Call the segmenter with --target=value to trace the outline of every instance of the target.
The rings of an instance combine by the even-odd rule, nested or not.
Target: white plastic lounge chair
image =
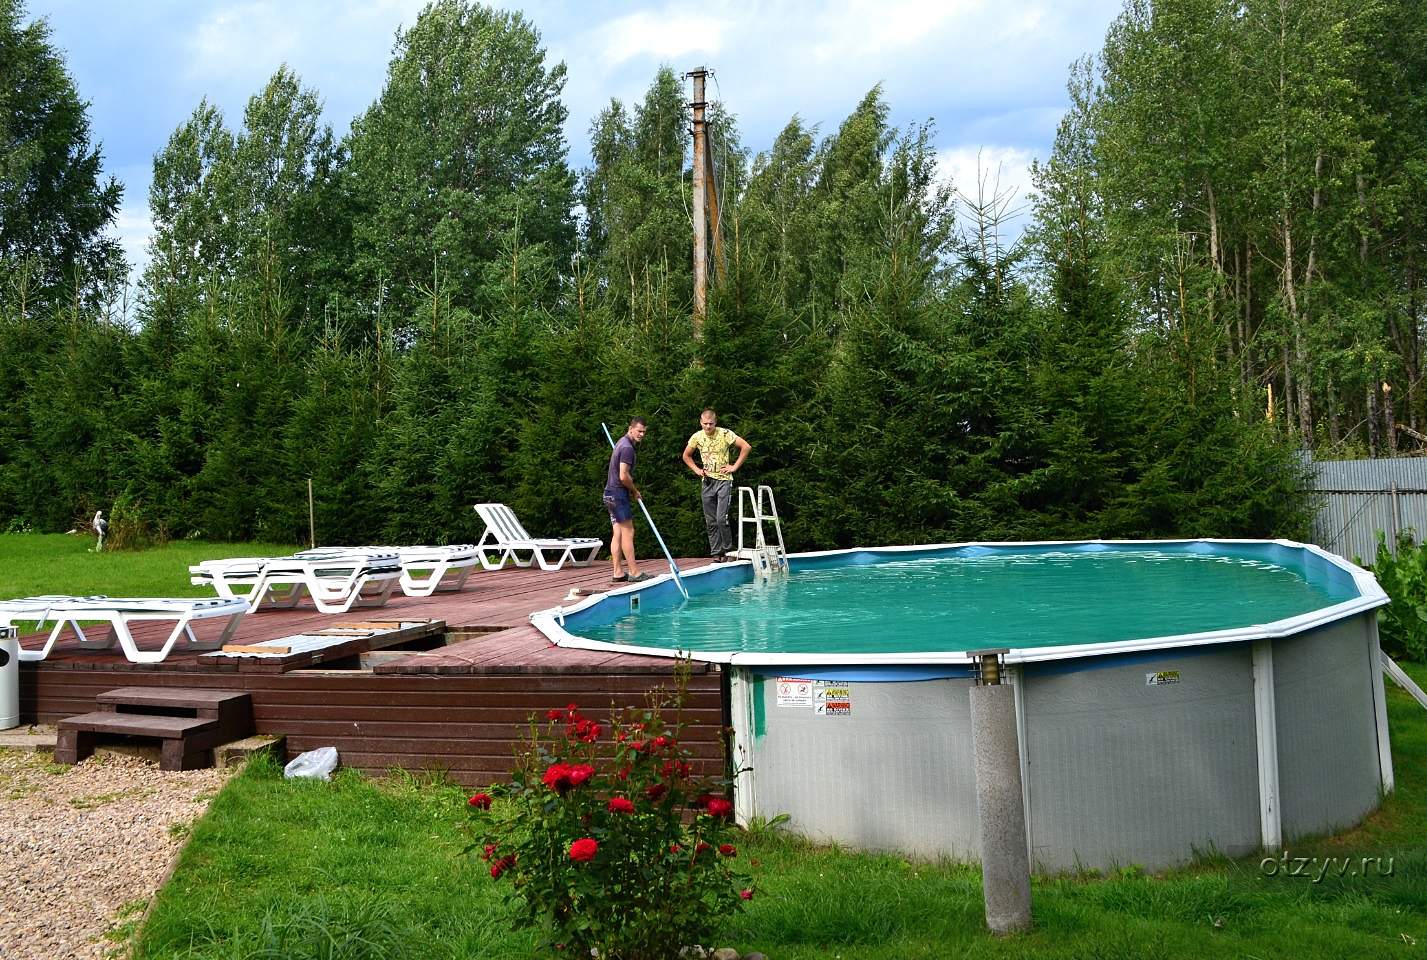
[[[21,649],[21,661],[39,661],[45,659],[66,626],[70,627],[82,647],[93,649],[112,649],[117,643],[128,660],[135,663],[158,663],[165,659],[180,637],[186,637],[189,649],[216,649],[229,641],[242,618],[250,609],[248,602],[241,598],[192,599],[81,597],[55,595],[0,601],[0,624],[33,623],[41,630],[46,622],[53,621],[54,625],[43,647],[38,650]],[[172,621],[176,624],[158,651],[139,650],[130,630],[130,624],[145,621]],[[199,641],[192,632],[191,621],[212,617],[228,617],[229,621],[218,638],[211,641]],[[109,624],[108,636],[102,639],[90,639],[80,622],[99,622]]]
[[[604,542],[596,538],[559,538],[539,539],[531,537],[507,505],[496,503],[475,504],[475,509],[488,528],[477,546],[483,567],[489,570],[499,569],[508,559],[521,567],[529,567],[535,562],[544,570],[557,570],[567,563],[573,566],[587,566],[594,560]]]
[[[404,595],[412,597],[428,597],[438,591],[444,592],[461,590],[478,561],[477,547],[471,543],[439,546],[366,546],[343,549],[347,552],[357,552],[375,556],[396,554],[401,567],[400,585]],[[295,557],[327,556],[334,552],[330,547],[297,553]]]
[[[210,585],[220,597],[247,599],[253,610],[295,607],[306,596],[310,596],[317,611],[328,614],[345,613],[356,607],[377,607],[385,605],[403,573],[396,553],[374,553],[335,548],[282,558],[237,558],[209,561],[190,567],[191,582],[196,585]]]

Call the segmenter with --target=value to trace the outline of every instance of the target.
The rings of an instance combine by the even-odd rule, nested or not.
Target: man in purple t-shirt
[[[636,456],[635,445],[643,439],[647,431],[647,423],[643,417],[635,417],[630,422],[626,433],[615,445],[610,457],[603,497],[613,528],[610,545],[613,576],[615,582],[639,582],[650,579],[650,575],[640,572],[635,556],[632,499],[642,499],[633,477]],[[627,568],[627,573],[622,571],[622,565]]]

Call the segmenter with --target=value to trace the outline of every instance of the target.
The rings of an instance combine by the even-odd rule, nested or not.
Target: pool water
[[[589,639],[641,646],[715,652],[905,653],[1002,647],[1027,648],[1114,642],[1250,627],[1312,612],[1360,596],[1347,578],[1312,578],[1251,552],[1226,548],[1194,552],[1161,548],[974,550],[959,555],[897,559],[851,566],[810,566],[765,586],[748,583],[696,596],[674,607],[629,614],[610,623],[582,625],[575,631]]]

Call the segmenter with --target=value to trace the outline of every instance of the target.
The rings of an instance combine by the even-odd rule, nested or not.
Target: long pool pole
[[[638,501],[648,524],[651,529],[669,564],[671,572],[678,588],[685,599],[690,597],[684,584],[678,567],[657,528],[641,496]],[[602,422],[601,426],[612,448],[616,447],[615,442],[607,425]]]

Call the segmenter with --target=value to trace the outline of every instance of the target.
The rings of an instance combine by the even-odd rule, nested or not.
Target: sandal
[[[626,574],[620,574],[612,577],[611,582],[617,583],[628,582],[631,578]]]
[[[636,576],[630,576],[627,578],[627,582],[632,583],[637,583],[647,581],[653,579],[652,575],[642,572]]]

